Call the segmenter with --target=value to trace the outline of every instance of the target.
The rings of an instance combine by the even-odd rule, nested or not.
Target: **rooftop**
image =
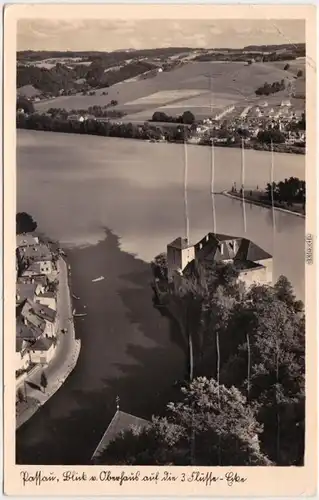
[[[41,260],[51,260],[52,258],[52,254],[48,246],[43,244],[35,244],[37,245],[33,245],[21,247],[18,248],[18,254],[21,260],[23,259],[24,260],[28,259],[36,261]]]
[[[144,428],[150,423],[146,420],[124,412],[117,410],[114,416],[106,430],[102,438],[92,456],[92,460],[96,459],[107,447],[121,432],[126,431],[130,429],[135,427]]]
[[[41,258],[39,261],[33,262],[25,268],[23,272],[22,273],[22,277],[26,272],[28,273],[32,272],[35,276],[43,274],[43,270],[41,266]]]
[[[46,292],[39,293],[38,296],[40,298],[55,298],[55,296],[54,292],[50,292],[46,291]]]
[[[185,249],[189,246],[190,246],[186,238],[177,237],[173,242],[171,242],[168,246],[178,249]]]
[[[25,301],[26,299],[30,299],[33,300],[34,296],[35,296],[38,285],[34,283],[17,283],[16,288],[16,303],[21,303]]]
[[[38,237],[36,237],[29,233],[26,233],[22,234],[18,234],[16,237],[16,247],[20,247],[33,245],[37,245],[39,242],[39,241]]]
[[[57,312],[46,305],[45,305],[35,302],[28,301],[30,306],[35,314],[41,318],[51,322],[54,322],[56,317]]]
[[[39,328],[34,326],[30,323],[25,324],[21,318],[18,318],[16,324],[16,338],[20,338],[28,341],[31,342],[35,341],[37,338],[43,335],[44,328]]]
[[[39,337],[33,346],[32,345],[32,350],[37,351],[46,351],[50,349],[54,342],[53,338],[41,337],[40,338]]]
[[[28,276],[24,276],[18,277],[17,282],[19,284],[25,283],[23,284],[32,283],[39,284],[45,288],[48,284],[48,280],[46,276],[40,275],[38,276],[32,276],[34,277]]]
[[[37,305],[28,299],[27,299],[24,304],[21,311],[21,316],[34,327],[40,329],[44,331],[45,327],[45,322],[44,318],[40,317],[35,311],[35,306]]]

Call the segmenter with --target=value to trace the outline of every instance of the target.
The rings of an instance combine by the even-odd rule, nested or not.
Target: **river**
[[[121,409],[148,418],[155,412],[160,412],[164,404],[172,395],[172,381],[183,376],[185,368],[184,348],[177,334],[153,306],[151,298],[149,261],[158,253],[165,250],[167,243],[184,233],[183,168],[183,145],[142,142],[132,140],[21,130],[17,137],[17,210],[30,212],[38,223],[38,229],[67,248],[72,271],[72,285],[74,293],[81,298],[75,306],[89,315],[76,321],[77,336],[83,340],[78,365],[67,381],[45,406],[17,432],[17,462],[32,464],[86,464],[115,410],[115,398],[119,395]],[[304,218],[277,212],[274,225],[270,209],[246,205],[246,231],[240,202],[217,194],[215,201],[217,232],[247,237],[274,255],[274,276],[285,274],[291,281],[299,298],[304,299]],[[213,227],[212,207],[210,192],[210,152],[208,147],[188,146],[189,179],[188,198],[191,240],[197,241]],[[241,185],[240,149],[216,148],[215,192],[229,189],[234,181]],[[263,187],[270,179],[270,153],[250,150],[245,153],[245,184],[247,188]],[[275,154],[274,180],[293,176],[305,179],[305,157],[301,155]],[[91,280],[101,275],[106,278],[94,284]]]

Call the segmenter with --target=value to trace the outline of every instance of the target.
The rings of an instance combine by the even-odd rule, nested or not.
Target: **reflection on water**
[[[184,233],[183,172],[183,150],[181,145],[171,144],[152,144],[140,141],[29,131],[19,131],[17,156],[18,170],[18,209],[31,212],[38,222],[41,230],[68,246],[77,246],[83,244],[95,244],[105,238],[103,227],[110,227],[120,238],[121,248],[149,262],[154,255],[165,249],[167,242]],[[293,283],[300,297],[304,295],[304,219],[291,215],[276,212],[276,231],[274,235],[271,210],[250,205],[246,207],[247,231],[245,235],[274,255],[275,276],[284,272]],[[212,228],[213,222],[210,192],[210,167],[209,148],[189,145],[189,189],[188,198],[190,222],[190,237],[195,241]],[[215,192],[229,188],[234,181],[240,186],[240,149],[216,148]],[[216,195],[215,200],[217,232],[244,236],[243,212],[240,202]],[[264,186],[270,179],[270,153],[248,150],[246,154],[246,177],[247,187]],[[275,154],[274,179],[278,180],[293,175],[304,179],[304,159],[303,155]]]

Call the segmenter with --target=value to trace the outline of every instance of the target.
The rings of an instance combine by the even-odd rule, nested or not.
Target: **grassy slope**
[[[191,63],[170,72],[161,73],[152,79],[133,82],[126,82],[118,84],[106,89],[101,89],[97,91],[95,96],[80,96],[61,97],[47,103],[43,102],[36,104],[36,108],[43,111],[51,107],[63,107],[67,109],[85,108],[95,105],[104,105],[112,99],[116,99],[119,103],[118,107],[133,115],[137,112],[145,111],[145,119],[159,107],[150,107],[148,103],[125,106],[126,103],[160,91],[180,89],[196,89],[203,91],[209,91],[209,75],[212,74],[215,99],[219,99],[218,107],[231,103],[245,103],[255,97],[254,91],[267,81],[271,83],[278,80],[292,78],[292,74],[284,70],[275,63],[258,63],[248,66],[241,63],[216,63],[204,62],[202,63]],[[200,107],[206,112],[205,107],[209,107],[210,103],[209,93],[181,101],[178,107],[194,109]],[[174,108],[173,104],[169,106],[170,102],[175,102],[179,99],[173,99],[165,104],[167,113],[170,108]],[[277,100],[288,96],[287,91],[279,94]],[[101,96],[103,90],[108,91],[108,96]]]

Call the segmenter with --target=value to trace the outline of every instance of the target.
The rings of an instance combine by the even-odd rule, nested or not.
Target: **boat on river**
[[[93,278],[92,282],[98,282],[104,280],[104,277],[102,276],[99,277],[94,279]]]

